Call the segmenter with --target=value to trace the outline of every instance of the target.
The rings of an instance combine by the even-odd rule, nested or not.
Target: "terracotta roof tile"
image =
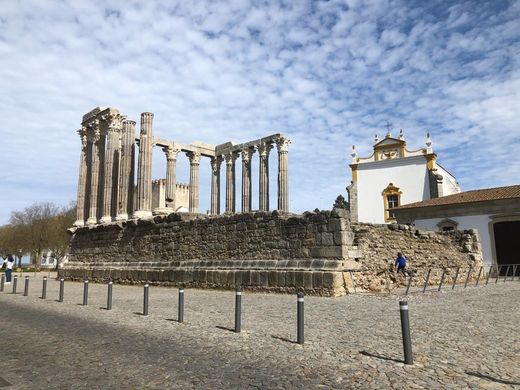
[[[509,186],[483,189],[468,191],[427,200],[403,205],[397,209],[403,209],[435,206],[453,204],[458,204],[493,200],[518,198],[520,202],[520,185],[512,185],[514,186]]]

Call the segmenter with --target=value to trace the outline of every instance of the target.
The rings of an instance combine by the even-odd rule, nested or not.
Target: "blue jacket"
[[[395,261],[395,266],[404,267],[406,266],[406,260],[404,256],[398,256]]]

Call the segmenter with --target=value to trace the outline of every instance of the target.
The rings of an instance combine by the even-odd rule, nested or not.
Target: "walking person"
[[[398,252],[397,255],[397,257],[395,261],[395,266],[397,269],[397,273],[401,272],[404,276],[408,276],[408,274],[406,271],[406,259],[404,255],[400,252]]]
[[[11,254],[9,254],[7,258],[6,265],[6,269],[5,273],[6,279],[6,284],[11,284],[12,272],[12,271],[14,264],[14,260]]]

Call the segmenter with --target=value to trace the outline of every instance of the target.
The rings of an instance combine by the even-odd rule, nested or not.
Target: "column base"
[[[112,221],[112,217],[110,216],[104,216],[100,219],[100,223],[105,224],[111,223]]]
[[[116,221],[121,221],[128,220],[129,217],[127,213],[121,213],[123,214],[118,214],[116,217]]]
[[[83,220],[76,220],[73,225],[73,226],[77,227],[81,227],[85,226],[85,221]]]
[[[168,215],[174,212],[173,208],[163,207],[159,208],[155,208],[153,211],[153,215]]]
[[[98,224],[97,223],[97,219],[94,217],[89,217],[86,222],[86,224],[90,226]]]
[[[134,212],[133,217],[133,218],[142,219],[151,218],[153,215],[151,211],[145,210],[138,210]]]

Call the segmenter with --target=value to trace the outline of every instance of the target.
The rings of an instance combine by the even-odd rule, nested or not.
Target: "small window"
[[[437,224],[437,225],[440,231],[445,232],[453,231],[457,230],[458,224],[457,222],[450,219],[445,219],[441,221]]]
[[[384,201],[385,221],[388,222],[392,222],[396,220],[396,213],[394,209],[400,206],[400,197],[402,193],[399,188],[390,183],[383,191],[382,193]]]

